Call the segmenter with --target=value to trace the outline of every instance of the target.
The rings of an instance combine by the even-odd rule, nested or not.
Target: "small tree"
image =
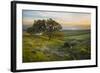
[[[33,28],[31,27],[30,26],[27,30],[28,33],[33,34],[34,32],[33,33]]]

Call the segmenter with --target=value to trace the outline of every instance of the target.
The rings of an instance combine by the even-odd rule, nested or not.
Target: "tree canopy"
[[[54,20],[50,18],[51,19],[43,20],[35,20],[32,26],[32,27],[29,28],[28,27],[27,32],[31,34],[40,33],[46,33],[50,39],[52,34],[53,35],[54,32],[57,32],[61,30],[62,28],[62,27],[59,23]]]

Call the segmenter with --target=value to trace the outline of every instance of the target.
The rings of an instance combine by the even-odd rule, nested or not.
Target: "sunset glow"
[[[77,29],[81,30],[90,29],[91,19],[91,14],[89,13],[83,13],[69,12],[62,12],[48,11],[41,11],[27,10],[23,10],[23,14],[22,12],[23,18],[23,25],[26,26],[24,25],[29,26],[33,25],[34,21],[34,20],[43,19],[47,19],[51,18],[56,21],[62,25],[63,29],[69,29],[67,30],[72,29],[70,30],[75,29],[76,30]]]

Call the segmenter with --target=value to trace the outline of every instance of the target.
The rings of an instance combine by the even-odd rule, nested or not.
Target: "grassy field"
[[[88,30],[64,30],[63,32],[64,36],[60,38],[59,36],[55,37],[52,37],[52,39],[48,40],[48,37],[43,35],[31,35],[26,32],[23,32],[23,61],[24,63],[31,62],[36,62],[51,61],[57,61],[72,60],[81,60],[90,59],[91,57],[91,52],[90,54],[91,49],[90,44],[91,46],[90,41],[91,43],[90,38],[90,31]]]

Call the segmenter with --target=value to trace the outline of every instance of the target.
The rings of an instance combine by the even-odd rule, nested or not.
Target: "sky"
[[[22,22],[24,26],[32,26],[34,22],[34,20],[42,19],[40,20],[44,19],[48,19],[51,18],[57,22],[61,24],[62,28],[65,30],[85,30],[90,29],[91,21],[91,14],[89,13],[82,13],[72,12],[68,12],[54,11],[42,11],[28,10],[23,10],[22,15]]]

